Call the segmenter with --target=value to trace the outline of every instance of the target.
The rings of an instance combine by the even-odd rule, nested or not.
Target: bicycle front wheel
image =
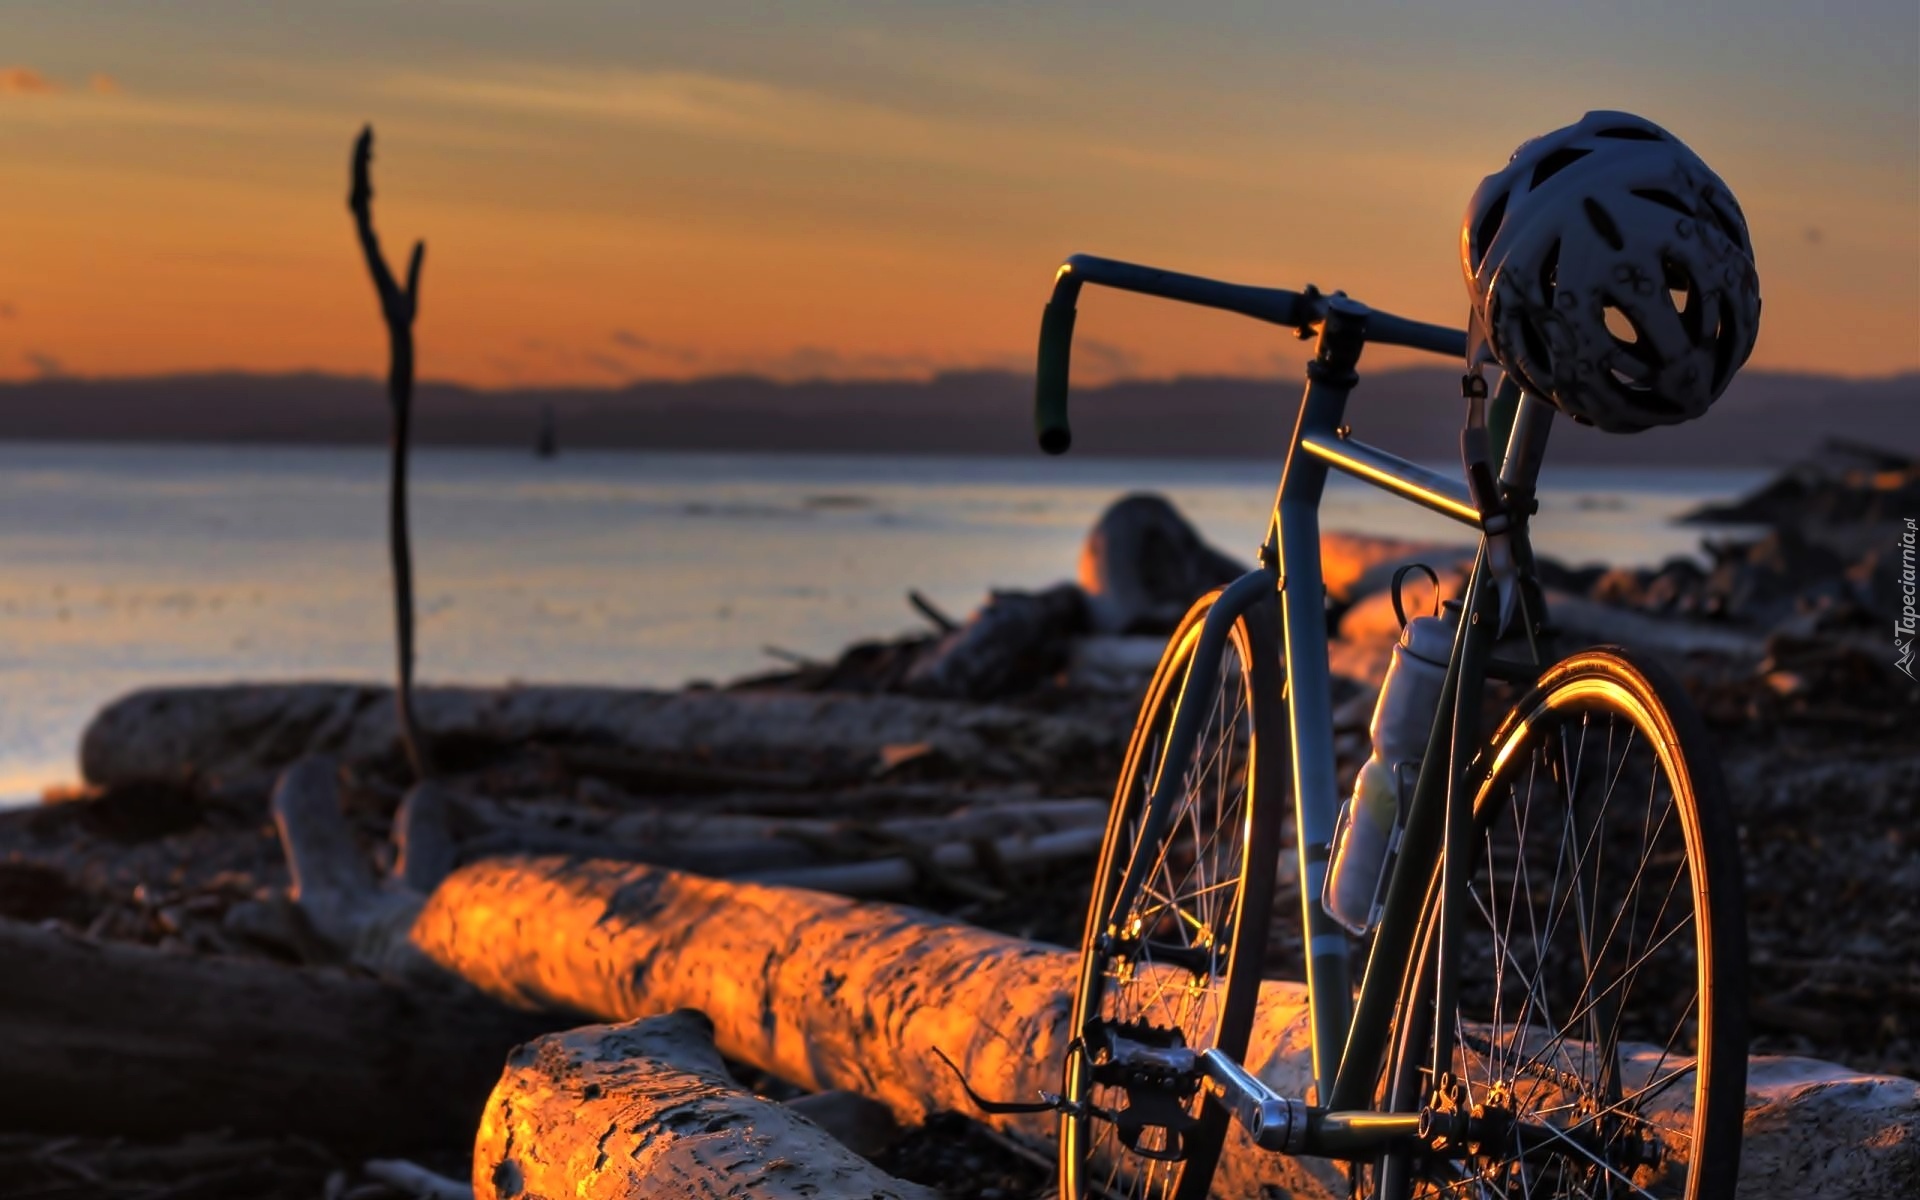
[[[1745,936],[1740,869],[1720,772],[1702,723],[1671,676],[1613,647],[1579,653],[1552,667],[1506,717],[1469,776],[1477,779],[1472,869],[1463,912],[1458,1004],[1448,1018],[1454,1050],[1439,1079],[1433,1067],[1433,987],[1439,904],[1438,871],[1430,891],[1420,950],[1390,1072],[1391,1106],[1404,1111],[1427,1103],[1477,1119],[1474,1139],[1383,1169],[1381,1196],[1728,1198],[1737,1178],[1746,1067]]]
[[[1077,1040],[1068,1053],[1060,1136],[1061,1199],[1200,1200],[1207,1194],[1230,1117],[1204,1097],[1197,1078],[1122,1071],[1101,1052],[1111,1034],[1159,1046],[1221,1049],[1239,1060],[1245,1053],[1259,990],[1279,847],[1280,815],[1275,806],[1286,765],[1278,720],[1281,698],[1273,601],[1265,600],[1234,620],[1214,662],[1199,662],[1204,627],[1218,592],[1196,603],[1172,638],[1147,692],[1118,784],[1089,908],[1073,1015]],[[1149,801],[1162,778],[1172,781],[1171,802],[1156,821],[1148,821]],[[1144,884],[1123,904],[1121,887],[1135,861],[1142,863]],[[1185,738],[1175,738],[1176,717],[1187,710],[1202,716]]]

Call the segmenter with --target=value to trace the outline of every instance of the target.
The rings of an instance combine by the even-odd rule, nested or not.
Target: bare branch
[[[352,176],[352,188],[349,199],[350,209],[364,220],[369,212],[371,197],[371,187],[369,177],[369,165],[371,156],[372,129],[370,124],[365,126],[355,143]]]
[[[372,187],[370,175],[373,129],[366,125],[355,142],[349,203],[366,263],[377,293],[389,335],[390,355],[388,385],[392,422],[389,521],[389,534],[395,603],[398,684],[396,694],[402,740],[416,780],[425,780],[431,773],[431,762],[414,717],[412,692],[414,619],[410,541],[407,524],[406,483],[411,400],[414,380],[414,350],[412,332],[425,242],[415,242],[409,265],[406,290],[402,291],[387,263],[371,218]]]
[[[360,243],[382,307],[383,316],[391,329],[397,317],[407,324],[411,324],[411,315],[399,303],[403,297],[388,265],[372,222],[371,208],[372,192],[370,173],[373,133],[372,127],[368,124],[355,141],[349,206],[355,218]]]

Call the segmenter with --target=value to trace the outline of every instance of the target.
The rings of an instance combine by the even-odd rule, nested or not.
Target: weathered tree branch
[[[393,979],[433,984],[445,977],[411,945],[406,928],[422,903],[421,895],[396,882],[382,888],[354,840],[340,809],[336,764],[330,759],[314,757],[300,760],[283,775],[272,795],[272,808],[292,878],[293,899],[312,930],[344,958]]]
[[[392,837],[397,853],[393,871],[394,881],[407,889],[424,895],[432,891],[457,864],[457,849],[450,828],[452,798],[445,788],[433,782],[418,784],[406,794],[394,819]]]
[[[431,757],[413,712],[414,627],[413,585],[407,498],[407,481],[411,407],[415,372],[413,326],[418,313],[419,279],[424,253],[424,241],[416,241],[410,257],[405,288],[398,286],[388,265],[372,222],[370,168],[373,134],[371,125],[364,128],[355,144],[349,202],[366,262],[377,292],[389,337],[390,355],[388,382],[391,418],[389,514],[389,536],[395,605],[398,681],[396,703],[403,745],[417,781],[431,776]]]

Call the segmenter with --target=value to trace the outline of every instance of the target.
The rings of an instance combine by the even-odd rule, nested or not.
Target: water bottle
[[[1428,741],[1452,649],[1457,610],[1450,606],[1446,615],[1414,618],[1405,625],[1387,671],[1371,721],[1372,753],[1359,772],[1351,797],[1344,804],[1336,828],[1321,903],[1330,916],[1356,934],[1365,934],[1379,917],[1387,863],[1398,842],[1404,822],[1406,803]]]

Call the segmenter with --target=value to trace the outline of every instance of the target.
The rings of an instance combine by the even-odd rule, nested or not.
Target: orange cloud
[[[90,77],[89,84],[90,90],[97,94],[106,95],[118,95],[122,89],[117,79],[111,75],[104,73],[95,73]]]
[[[0,95],[43,95],[55,93],[61,90],[61,86],[31,67],[0,67]]]

